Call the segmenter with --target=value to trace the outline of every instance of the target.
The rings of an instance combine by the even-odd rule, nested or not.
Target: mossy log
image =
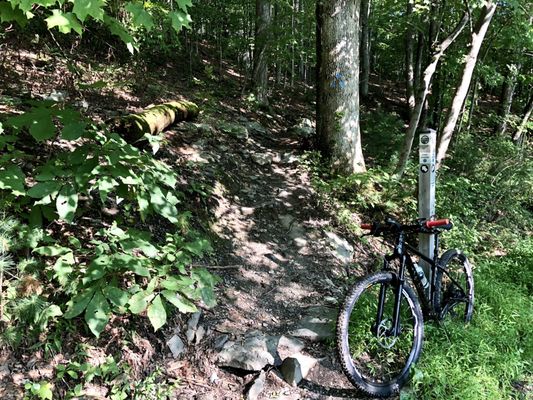
[[[153,106],[137,114],[132,114],[113,119],[111,123],[112,128],[122,136],[127,142],[132,143],[141,139],[145,134],[156,135],[172,124],[182,121],[190,121],[197,117],[199,113],[199,109],[196,104],[188,101],[175,101]]]

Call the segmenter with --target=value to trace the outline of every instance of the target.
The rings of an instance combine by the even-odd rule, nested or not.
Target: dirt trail
[[[312,309],[321,313],[329,311],[331,319],[343,297],[347,266],[337,257],[324,232],[334,230],[328,215],[321,207],[311,186],[309,176],[298,160],[298,139],[285,133],[279,136],[257,132],[251,129],[248,139],[227,137],[195,138],[196,142],[174,144],[178,153],[195,160],[215,160],[223,172],[218,176],[214,196],[216,201],[212,229],[219,236],[216,265],[211,269],[223,279],[218,288],[218,306],[213,310],[204,313],[202,319],[208,332],[207,339],[188,352],[189,365],[181,364],[182,372],[190,368],[179,398],[216,399],[240,399],[259,374],[225,369],[217,366],[218,351],[212,349],[221,337],[238,341],[254,330],[269,335],[289,334]],[[334,342],[333,338],[320,342],[306,341],[305,353],[320,360],[306,379],[295,388],[284,382],[276,368],[267,366],[266,384],[258,399],[313,399],[362,398],[342,374],[335,355]]]

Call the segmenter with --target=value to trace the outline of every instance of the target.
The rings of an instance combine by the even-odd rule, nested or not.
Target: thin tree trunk
[[[413,0],[408,0],[407,5],[407,17],[406,46],[406,63],[405,67],[406,71],[406,94],[409,111],[410,118],[415,107],[415,90],[414,45],[414,35],[412,22],[413,6],[414,8]]]
[[[254,58],[254,62],[253,81],[257,99],[260,104],[268,105],[267,88],[268,90],[268,56],[269,34],[272,16],[271,13],[271,5],[269,0],[256,0],[256,24],[255,35]]]
[[[405,136],[403,148],[396,169],[396,177],[402,177],[406,167],[411,151],[413,142],[427,96],[429,92],[432,78],[436,70],[438,64],[441,58],[449,46],[454,42],[466,25],[469,19],[469,13],[465,12],[462,18],[451,34],[438,45],[435,52],[432,57],[432,61],[426,68],[418,90],[418,94],[414,111],[411,117],[408,129]]]
[[[530,96],[527,107],[526,108],[525,114],[520,125],[515,134],[513,137],[513,141],[518,142],[520,141],[524,131],[525,131],[533,110],[533,96]]]
[[[359,8],[360,2],[356,0],[317,0],[317,55],[318,61],[317,82],[318,86],[317,95],[317,133],[318,145],[330,163],[333,171],[345,174],[365,171],[360,135],[359,118]]]
[[[371,0],[361,0],[361,96],[364,97],[368,96],[369,88],[370,62],[370,45],[369,24]]]
[[[437,168],[439,168],[445,156],[459,117],[462,108],[469,89],[474,69],[476,65],[479,52],[485,36],[497,6],[497,3],[490,0],[485,2],[476,26],[472,35],[470,52],[467,57],[460,83],[456,90],[455,95],[450,108],[444,128],[440,137],[437,153]]]
[[[496,129],[496,134],[503,136],[507,128],[509,116],[512,107],[512,103],[516,86],[518,74],[521,66],[512,64],[510,67],[504,83],[502,91],[499,115],[501,119],[500,123]]]
[[[416,60],[414,66],[414,90],[415,94],[417,93],[420,87],[421,83],[422,70],[423,58],[425,42],[423,33],[419,31],[417,39],[417,43]],[[416,95],[415,96],[415,103],[416,101]]]

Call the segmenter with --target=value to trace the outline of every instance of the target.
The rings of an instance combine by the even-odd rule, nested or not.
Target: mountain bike
[[[340,310],[337,322],[337,349],[343,370],[350,382],[369,395],[380,397],[387,397],[397,393],[409,379],[411,366],[418,361],[422,348],[424,320],[457,319],[466,323],[472,319],[474,300],[474,284],[471,266],[466,256],[458,250],[452,249],[439,256],[439,235],[453,226],[448,219],[432,220],[420,219],[411,224],[403,225],[393,219],[388,219],[383,223],[362,224],[361,228],[370,231],[370,235],[384,238],[384,244],[392,246],[392,252],[379,258],[383,262],[381,271],[368,275],[360,280],[350,289]],[[434,257],[430,259],[407,242],[409,234],[435,234]],[[422,260],[429,266],[430,278],[426,277],[423,269],[417,264]],[[417,297],[412,288],[416,289]]]

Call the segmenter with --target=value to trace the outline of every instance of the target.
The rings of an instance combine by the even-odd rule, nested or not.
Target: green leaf
[[[110,313],[110,308],[108,303],[106,299],[99,289],[94,295],[92,299],[88,305],[85,311],[85,320],[91,331],[98,338],[100,334],[104,329],[109,319]]]
[[[151,188],[150,193],[150,202],[153,208],[157,213],[166,218],[171,222],[175,224],[179,224],[179,214],[177,208],[169,202],[159,187],[156,186]]]
[[[202,256],[205,251],[209,251],[213,249],[212,248],[209,241],[205,239],[199,239],[194,242],[186,244],[183,248],[194,254],[198,256]]]
[[[27,191],[27,195],[33,198],[37,198],[39,199],[52,194],[52,197],[55,197],[61,187],[61,183],[54,181],[45,181],[43,182],[39,182],[33,186]]]
[[[9,22],[14,21],[18,23],[18,25],[24,28],[27,25],[28,21],[23,12],[18,8],[6,1],[0,1],[0,22]]]
[[[142,264],[146,264],[146,259],[141,258],[132,256],[128,254],[122,254],[117,254],[113,256],[113,267],[119,269],[131,271],[137,275],[145,277],[150,277],[150,270]]]
[[[78,17],[80,21],[84,22],[88,15],[92,16],[95,20],[102,21],[104,17],[104,12],[103,8],[105,5],[105,1],[101,0],[71,0],[72,3],[74,3],[73,12]]]
[[[107,299],[113,304],[118,307],[123,307],[129,302],[129,297],[128,293],[114,286],[107,286],[102,290]]]
[[[138,47],[134,39],[126,30],[115,18],[111,17],[104,13],[104,22],[109,28],[111,33],[119,37],[126,45],[129,51],[133,54]]]
[[[132,21],[134,26],[139,27],[144,26],[148,32],[154,27],[153,17],[144,9],[143,3],[138,2],[130,2],[126,4],[125,9],[132,15],[133,19]]]
[[[62,256],[57,259],[54,265],[53,269],[55,273],[54,275],[58,280],[59,283],[64,287],[67,283],[69,274],[73,271],[72,267],[75,263],[74,257],[72,251]]]
[[[87,269],[83,282],[86,283],[102,278],[106,272],[106,267],[111,264],[111,257],[107,255],[103,255],[96,258],[92,261]]]
[[[160,295],[157,295],[154,299],[150,305],[147,310],[147,314],[150,321],[155,331],[156,331],[160,328],[166,323],[167,317],[166,311],[162,301]]]
[[[147,308],[148,304],[148,299],[151,295],[147,295],[144,291],[141,291],[136,293],[132,296],[131,297],[128,302],[130,311],[135,314],[139,314],[141,313]]]
[[[40,255],[45,256],[54,257],[66,254],[72,250],[68,248],[61,246],[43,246],[34,249],[33,252]]]
[[[192,21],[190,15],[178,10],[179,11],[173,11],[167,14],[170,17],[171,23],[172,28],[178,33],[180,32],[183,27],[190,29],[190,24]]]
[[[53,398],[52,385],[48,382],[42,381],[37,385],[40,387],[36,388],[36,389],[34,393],[42,400],[52,400]]]
[[[139,206],[139,210],[141,217],[142,220],[144,221],[147,215],[148,215],[150,202],[149,199],[149,195],[144,191],[139,191],[137,195],[137,201]]]
[[[10,165],[0,169],[0,189],[9,190],[16,196],[23,195],[25,194],[24,187],[25,180],[25,176],[20,167],[14,165]]]
[[[180,9],[184,11],[183,12],[187,13],[189,7],[192,7],[192,0],[177,0],[177,4]]]
[[[56,208],[60,219],[62,219],[71,224],[74,218],[78,203],[78,194],[74,188],[71,184],[67,184],[62,188],[57,197],[56,202]]]
[[[85,131],[87,124],[84,122],[75,122],[65,125],[62,131],[61,136],[64,140],[75,140],[81,137]]]
[[[51,28],[57,27],[60,32],[65,34],[69,33],[73,30],[80,35],[82,35],[83,29],[80,23],[74,14],[70,13],[64,13],[58,9],[54,9],[51,16],[45,19],[48,29],[53,29]]]
[[[172,304],[182,313],[192,313],[197,311],[197,307],[189,300],[184,297],[178,293],[174,291],[168,290],[164,290],[160,293],[162,293],[166,300]]]
[[[92,299],[94,294],[95,288],[89,288],[73,298],[68,302],[67,301],[68,308],[64,315],[65,319],[71,319],[81,314],[86,308],[89,303]]]
[[[108,176],[102,176],[98,181],[98,188],[100,196],[102,203],[105,203],[107,199],[108,195],[115,187],[119,185],[117,181],[112,178]]]
[[[31,228],[38,228],[42,227],[43,222],[42,215],[41,207],[38,205],[34,205],[31,210],[29,218],[29,224]]]

